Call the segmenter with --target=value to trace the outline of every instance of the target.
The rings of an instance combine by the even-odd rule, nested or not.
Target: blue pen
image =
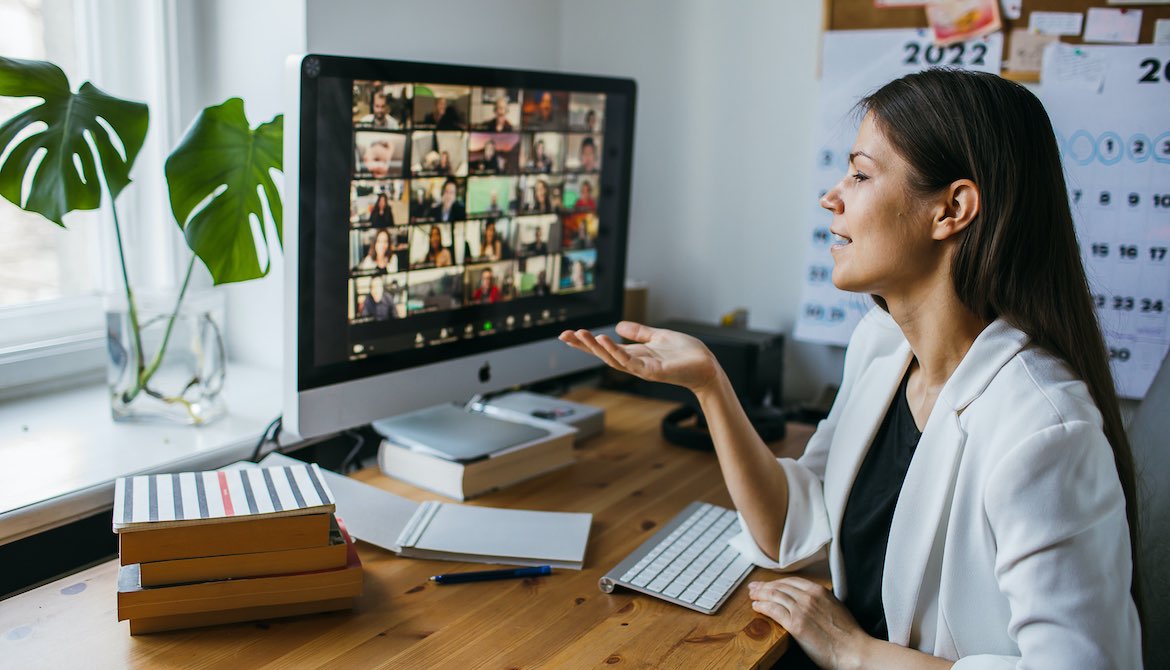
[[[524,577],[551,575],[551,567],[547,565],[542,566],[508,569],[445,574],[432,576],[429,580],[440,584],[450,584]]]

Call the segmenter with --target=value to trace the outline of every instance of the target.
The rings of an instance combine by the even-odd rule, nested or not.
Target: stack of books
[[[462,501],[572,465],[576,459],[573,447],[576,428],[555,421],[539,419],[523,414],[499,411],[485,412],[485,415],[540,429],[540,436],[473,458],[462,458],[448,452],[440,446],[386,436],[379,449],[378,461],[381,471],[386,475],[457,500]]]
[[[362,567],[355,548],[341,520],[335,516],[335,499],[315,463],[272,467],[138,476],[116,480],[113,525],[119,538],[118,621],[129,619],[131,635],[160,631],[337,610],[351,608],[362,587]]]

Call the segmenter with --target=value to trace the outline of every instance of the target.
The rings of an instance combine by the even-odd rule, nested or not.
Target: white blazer
[[[893,514],[883,573],[882,595],[890,641],[957,662],[954,668],[1141,668],[1140,627],[1131,594],[1131,555],[1123,494],[1099,413],[1084,386],[1059,359],[1031,344],[1027,335],[1000,320],[984,329],[940,393],[911,462]],[[843,600],[848,582],[837,541],[852,482],[910,363],[912,352],[897,323],[877,307],[860,322],[848,346],[842,385],[829,416],[819,425],[800,460],[780,459],[789,487],[789,502],[778,562],[768,559],[745,529],[731,543],[761,567],[792,571],[824,557],[826,547],[836,595]]]

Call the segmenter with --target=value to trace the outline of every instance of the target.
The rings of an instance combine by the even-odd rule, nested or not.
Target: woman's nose
[[[835,187],[820,196],[819,202],[820,206],[836,214],[840,214],[843,210],[843,205],[839,193],[838,187]]]

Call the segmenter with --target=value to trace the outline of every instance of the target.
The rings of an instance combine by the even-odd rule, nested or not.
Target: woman
[[[397,255],[391,253],[391,237],[389,231],[385,229],[379,229],[375,234],[374,239],[368,248],[368,252],[359,263],[356,270],[365,272],[392,273],[398,271],[397,264]]]
[[[574,205],[574,209],[578,211],[589,211],[596,210],[596,201],[593,195],[593,185],[587,180],[583,180],[579,187],[579,193]]]
[[[378,194],[376,201],[371,209],[370,218],[370,224],[375,227],[382,227],[394,225],[394,219],[392,211],[389,205],[388,196],[383,192]]]
[[[547,173],[551,171],[552,163],[552,158],[546,152],[545,144],[543,140],[536,140],[533,146],[533,155],[529,162],[528,167],[528,171]]]
[[[545,213],[553,211],[552,205],[549,194],[549,186],[547,180],[541,178],[537,179],[533,187],[533,201],[528,211],[535,213]]]
[[[484,226],[481,236],[481,244],[480,248],[481,260],[497,261],[503,259],[503,245],[502,241],[497,234],[495,221],[487,221]]]
[[[441,176],[450,176],[454,173],[450,158],[449,151],[442,151],[439,155],[437,171]]]
[[[585,264],[581,259],[573,262],[571,268],[570,283],[571,289],[582,289],[586,288]]]
[[[424,260],[424,265],[436,267],[443,267],[452,265],[452,258],[450,250],[442,245],[442,233],[438,225],[432,225],[429,234],[429,244],[428,251]]]
[[[562,340],[644,378],[678,384],[695,391],[709,424],[725,479],[746,531],[732,542],[758,565],[789,571],[828,555],[834,592],[795,576],[748,586],[754,608],[787,628],[817,666],[883,668],[1007,667],[1140,668],[1140,631],[1132,551],[1138,539],[1132,461],[1077,245],[1053,129],[1039,101],[1024,88],[993,75],[933,69],[891,82],[860,103],[866,113],[850,158],[850,173],[820,200],[833,214],[833,283],[841,289],[872,294],[879,306],[860,322],[848,347],[842,389],[799,460],[775,459],[751,428],[723,372],[700,342],[680,334],[623,322],[617,332],[635,343],[622,346],[584,331],[562,333]]]

